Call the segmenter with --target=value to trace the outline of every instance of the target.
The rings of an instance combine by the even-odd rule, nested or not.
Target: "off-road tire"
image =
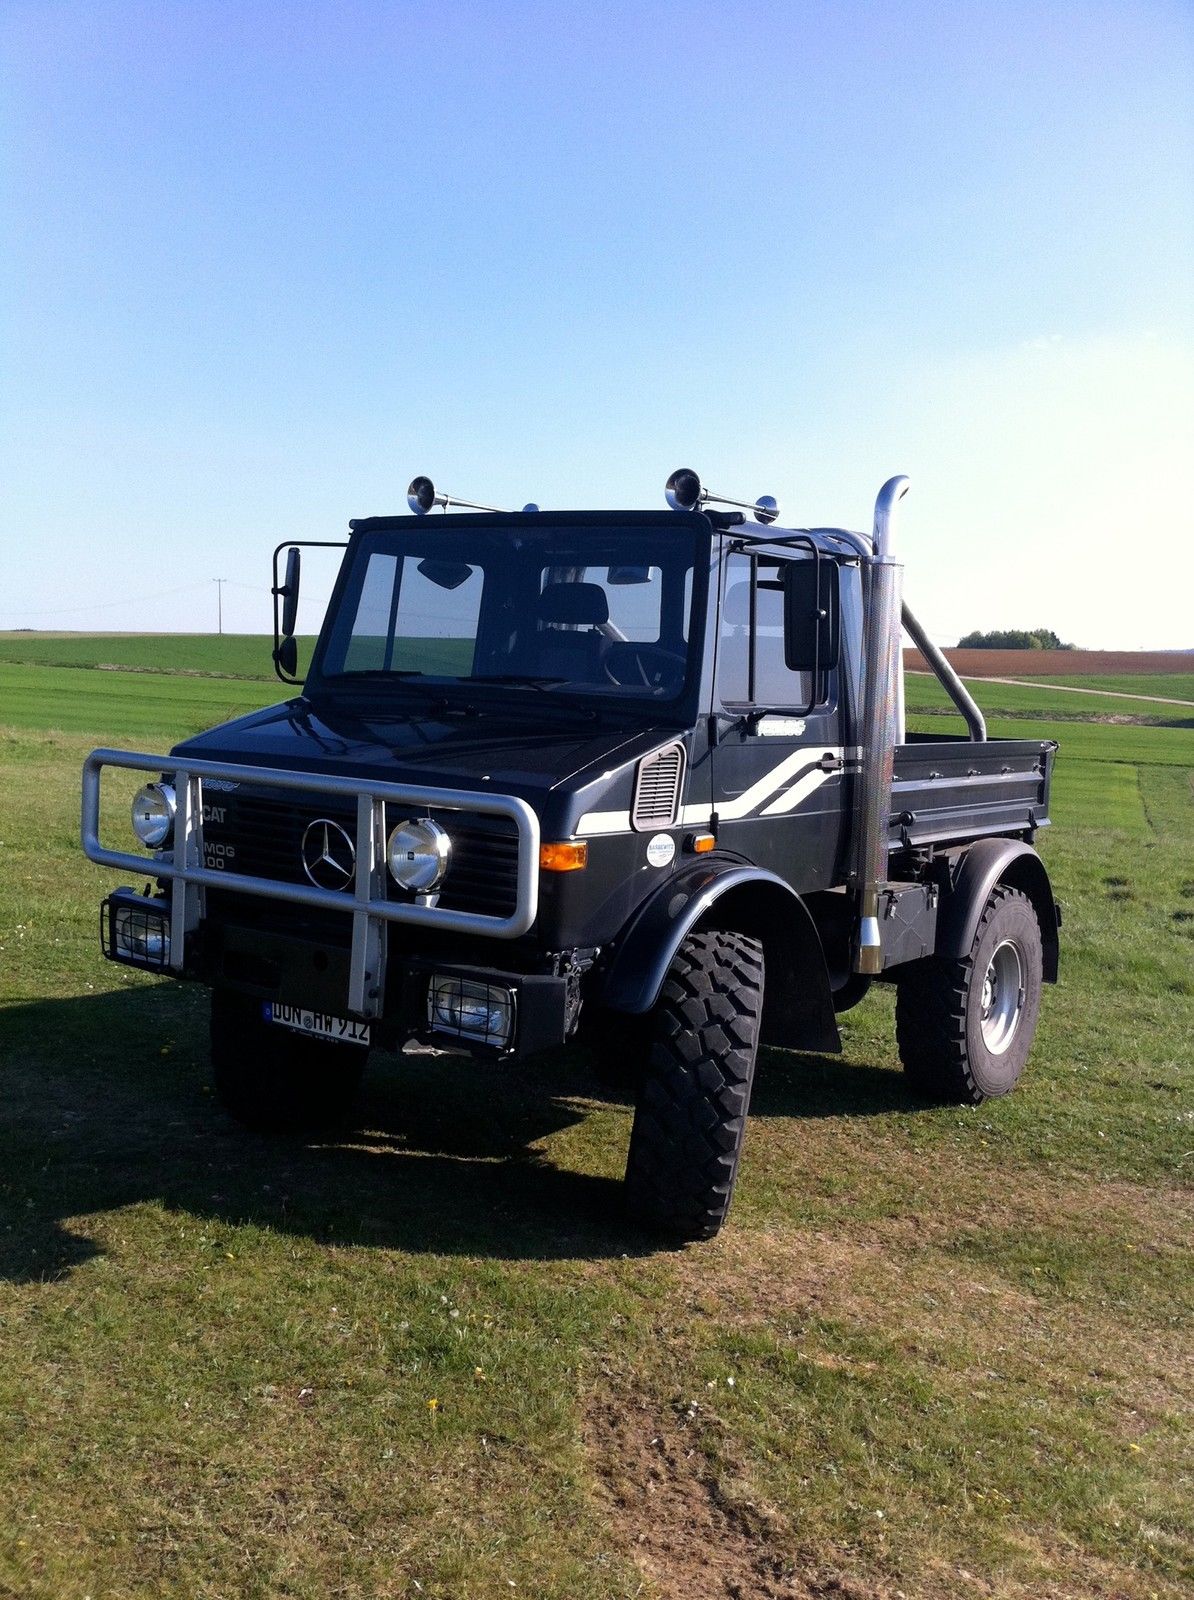
[[[969,954],[960,960],[933,956],[910,964],[897,980],[896,1027],[898,1049],[909,1083],[922,1095],[937,1102],[974,1105],[1011,1092],[1022,1073],[1036,1030],[1042,989],[1042,941],[1036,913],[1026,894],[1000,885],[992,893],[980,919]],[[983,1030],[984,985],[995,954],[1004,945],[1013,945],[1020,965],[1019,1006],[1013,1029],[1003,1049],[994,1052],[989,1046]]]
[[[262,1020],[260,1002],[242,994],[216,989],[211,995],[211,1055],[215,1088],[221,1104],[239,1122],[256,1132],[297,1134],[322,1132],[344,1123],[361,1083],[368,1051],[364,1047],[310,1039]]]
[[[642,1225],[678,1240],[709,1239],[719,1231],[729,1212],[742,1148],[757,1052],[763,1000],[764,966],[760,942],[729,931],[691,934],[684,940],[668,972],[650,1019],[650,1049],[636,1107],[625,1177],[625,1196],[631,1216]]]

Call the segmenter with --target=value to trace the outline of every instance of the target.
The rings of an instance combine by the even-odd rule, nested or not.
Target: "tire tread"
[[[718,1232],[728,1214],[740,1157],[754,1071],[762,1007],[764,972],[761,944],[741,934],[708,931],[686,937],[668,973],[655,1009],[650,1055],[635,1114],[626,1173],[626,1202],[639,1220],[681,1239],[708,1239]]]
[[[975,955],[989,926],[1008,904],[1021,902],[1031,909],[1031,902],[1020,891],[998,884],[990,897],[977,926],[970,954],[961,958],[933,956],[911,964],[899,979],[896,1002],[896,1031],[898,1051],[908,1080],[918,1092],[943,1103],[979,1105],[989,1098],[973,1074],[967,1039],[967,1008],[975,973]]]

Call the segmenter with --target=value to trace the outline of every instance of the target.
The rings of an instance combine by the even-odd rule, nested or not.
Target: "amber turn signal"
[[[706,853],[714,849],[716,841],[713,834],[704,833],[691,836],[690,847],[693,853]]]
[[[540,850],[540,870],[558,872],[567,872],[583,869],[587,866],[588,848],[587,842],[576,842],[565,841],[542,843]]]

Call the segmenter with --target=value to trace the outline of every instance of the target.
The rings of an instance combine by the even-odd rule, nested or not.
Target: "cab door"
[[[713,703],[718,732],[712,771],[718,846],[777,874],[802,894],[843,882],[848,799],[838,667],[816,674],[789,670],[784,659],[784,568],[792,560],[813,560],[810,552],[764,548],[730,551],[723,560]],[[839,573],[832,558],[822,557],[828,579],[836,585]]]

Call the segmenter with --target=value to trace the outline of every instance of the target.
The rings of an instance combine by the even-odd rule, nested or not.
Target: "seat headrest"
[[[586,624],[592,626],[601,626],[609,620],[608,600],[604,590],[599,584],[586,582],[554,582],[546,585],[540,597],[538,613],[540,621],[550,624]]]
[[[721,614],[725,623],[733,625],[744,625],[750,621],[750,581],[742,581],[727,588]]]
[[[760,582],[757,591],[757,620],[760,627],[783,626],[783,601],[782,590],[772,582]],[[722,618],[725,623],[738,626],[748,625],[750,618],[750,581],[741,581],[733,584],[727,588],[723,605]]]

